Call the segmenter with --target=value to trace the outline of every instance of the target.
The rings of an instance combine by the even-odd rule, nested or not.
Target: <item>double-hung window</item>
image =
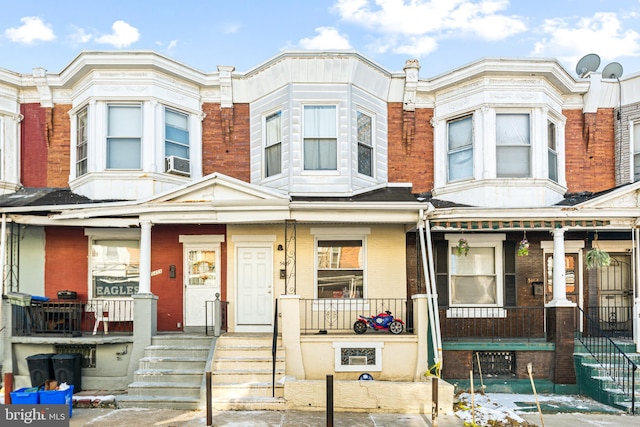
[[[281,111],[266,117],[265,122],[265,177],[270,177],[281,173],[281,155],[282,146],[281,117]]]
[[[447,125],[448,151],[448,180],[449,182],[473,177],[473,116],[468,116],[449,121]]]
[[[633,151],[633,181],[635,182],[640,181],[640,122],[635,122],[633,125],[633,143],[632,147]]]
[[[364,241],[360,239],[318,239],[316,243],[316,266],[318,298],[362,298],[364,294]]]
[[[87,126],[88,108],[84,107],[77,115],[76,120],[76,178],[87,173],[87,156],[88,132]]]
[[[91,268],[92,294],[94,298],[130,296],[138,292],[139,282],[139,269],[140,255],[139,240],[135,239],[106,239],[92,240]]]
[[[165,111],[165,157],[174,156],[189,160],[190,156],[189,134],[188,125],[188,117],[186,114],[166,108]]]
[[[336,106],[329,106],[309,105],[304,107],[304,170],[337,170],[337,139]]]
[[[358,152],[358,173],[369,176],[373,176],[372,161],[373,154],[372,139],[372,117],[359,111],[357,113],[357,130]]]
[[[529,114],[496,114],[496,177],[516,177],[520,178],[531,177],[531,168],[530,155],[531,151],[530,136],[530,118]]]
[[[549,179],[555,182],[558,182],[558,165],[557,167],[558,158],[556,142],[556,127],[553,122],[549,121],[548,124],[548,135],[547,139],[548,147],[548,175]]]
[[[142,115],[142,109],[140,105],[108,105],[108,112],[107,141],[107,169],[141,169],[141,164]]]

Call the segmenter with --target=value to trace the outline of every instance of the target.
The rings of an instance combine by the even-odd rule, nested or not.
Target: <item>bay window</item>
[[[336,106],[320,106],[316,105],[310,106],[304,106],[303,127],[304,125],[304,170],[337,170],[337,139]]]
[[[281,112],[269,115],[265,120],[265,151],[264,155],[265,159],[265,177],[273,176],[281,173],[282,140],[281,117]]]
[[[473,177],[473,120],[472,115],[452,120],[447,123],[448,154],[448,180],[449,182]]]
[[[553,122],[549,121],[548,124],[548,175],[549,179],[555,182],[558,182],[558,158],[556,140],[556,127]]]
[[[189,159],[190,157],[189,134],[188,125],[188,115],[167,108],[165,111],[165,157],[174,156],[184,159]]]
[[[530,121],[529,114],[496,114],[496,177],[531,177],[530,146]]]
[[[317,292],[318,298],[364,298],[364,241],[360,239],[323,239],[316,240],[316,262]]]
[[[141,169],[141,164],[142,115],[142,109],[140,105],[108,105],[108,112],[107,137],[107,169]]]
[[[359,111],[357,113],[357,131],[358,153],[358,173],[369,176],[373,176],[372,165],[373,150],[372,143],[372,118],[368,115]]]
[[[88,146],[87,117],[87,106],[78,113],[76,120],[76,176],[78,177],[87,173],[87,150]]]
[[[633,131],[632,133],[633,143],[632,147],[633,151],[633,181],[635,182],[640,181],[640,122],[633,123]]]

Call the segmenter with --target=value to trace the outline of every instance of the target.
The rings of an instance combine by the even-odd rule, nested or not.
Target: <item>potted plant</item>
[[[610,256],[607,252],[597,247],[594,247],[587,252],[585,257],[587,268],[590,269],[605,267],[609,266],[611,261]]]
[[[528,256],[529,254],[529,247],[530,245],[526,237],[526,235],[519,243],[517,253],[518,256]]]
[[[468,241],[464,238],[460,238],[456,246],[455,245],[456,254],[459,256],[463,255],[466,257],[469,251],[469,246]]]

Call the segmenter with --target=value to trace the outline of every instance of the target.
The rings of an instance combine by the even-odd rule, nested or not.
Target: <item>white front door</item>
[[[237,323],[238,329],[244,331],[263,332],[271,330],[273,318],[273,288],[272,247],[237,247],[237,281],[238,303]]]
[[[215,294],[220,292],[220,286],[219,267],[220,263],[219,254],[219,246],[200,247],[185,246],[184,251],[185,266],[184,267],[184,281],[185,286],[184,301],[184,327],[199,326],[205,327],[205,310],[206,301],[211,301],[215,300]]]

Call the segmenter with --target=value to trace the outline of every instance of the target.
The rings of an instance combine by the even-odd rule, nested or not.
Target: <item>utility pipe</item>
[[[437,305],[434,307],[432,287],[430,281],[429,271],[425,246],[424,229],[424,213],[422,208],[419,213],[418,230],[420,241],[421,253],[427,296],[427,304],[429,320],[429,324],[431,332],[431,341],[434,352],[434,365],[437,365],[440,360],[440,356],[437,338],[436,324],[435,322]]]
[[[442,362],[443,358],[442,351],[442,341],[440,323],[438,312],[438,298],[436,278],[434,264],[434,258],[431,231],[429,221],[425,219],[425,227],[427,239],[427,244],[429,260],[429,270],[431,286],[432,287],[431,292],[435,309],[435,325],[438,357],[441,363],[440,370],[442,369]]]
[[[5,271],[6,249],[6,213],[2,213],[2,218],[0,230],[1,235],[0,236],[0,276],[2,295],[6,294],[5,283]]]

